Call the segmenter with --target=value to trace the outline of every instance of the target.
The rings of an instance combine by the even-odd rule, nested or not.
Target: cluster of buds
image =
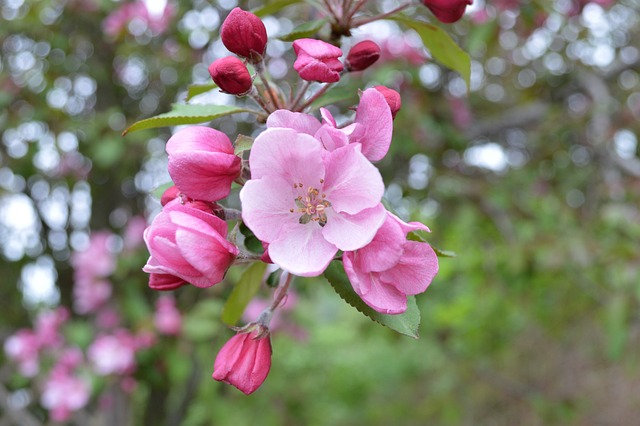
[[[271,365],[270,322],[275,310],[280,307],[294,276],[313,277],[323,274],[331,262],[340,261],[355,293],[373,310],[386,314],[401,314],[407,310],[407,297],[424,292],[438,272],[437,256],[429,243],[407,240],[408,233],[429,228],[418,222],[405,223],[382,205],[385,184],[375,164],[387,155],[392,139],[393,121],[401,106],[400,93],[380,85],[362,91],[352,121],[340,125],[328,109],[320,108],[320,118],[306,112],[312,103],[347,72],[360,72],[372,66],[380,58],[380,47],[368,39],[353,45],[343,62],[341,48],[321,40],[305,38],[292,42],[296,57],[293,67],[301,80],[287,100],[264,73],[267,38],[265,26],[257,16],[237,8],[231,11],[221,28],[222,43],[235,55],[216,60],[209,67],[211,77],[224,93],[252,98],[264,111],[266,127],[253,141],[248,158],[236,152],[228,136],[217,130],[200,126],[182,128],[167,141],[168,171],[175,185],[167,190],[161,200],[163,208],[143,235],[151,256],[143,269],[150,274],[149,287],[158,290],[174,290],[187,284],[203,288],[221,283],[231,265],[255,262],[272,263],[271,270],[282,270],[273,301],[254,321],[241,328],[234,328],[237,333],[219,352],[214,365],[213,378],[233,385],[246,394],[254,392],[265,380]],[[262,243],[263,251],[250,251],[236,236],[240,229],[239,222],[228,235],[227,221],[241,221],[250,234]],[[224,207],[234,184],[241,187],[239,194],[241,210]],[[312,81],[325,84],[312,95],[307,94]]]

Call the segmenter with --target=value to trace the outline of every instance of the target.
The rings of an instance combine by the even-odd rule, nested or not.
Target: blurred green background
[[[640,4],[637,0],[476,1],[461,22],[443,28],[473,57],[469,92],[459,76],[429,59],[417,36],[391,22],[376,22],[353,31],[353,40],[374,39],[383,47],[383,59],[366,72],[344,76],[339,91],[352,97],[331,108],[338,115],[357,102],[357,90],[380,83],[400,91],[404,105],[396,118],[392,151],[379,165],[387,185],[386,200],[405,219],[420,220],[431,228],[430,242],[458,256],[440,259],[440,273],[418,302],[422,315],[419,340],[410,339],[374,323],[344,303],[323,279],[298,279],[294,283],[300,301],[285,319],[298,331],[273,333],[273,368],[264,385],[251,397],[210,379],[215,353],[232,334],[218,319],[225,299],[242,270],[234,266],[223,284],[204,290],[189,286],[174,293],[185,323],[182,336],[165,339],[138,357],[137,388],[125,398],[115,390],[116,410],[102,410],[97,397],[109,384],[96,384],[91,404],[71,419],[70,424],[301,425],[413,425],[434,424],[497,425],[631,425],[640,419],[640,209],[640,163],[638,143],[640,128]],[[133,215],[157,213],[160,203],[148,193],[168,180],[164,144],[172,132],[168,127],[120,135],[127,124],[170,110],[170,104],[185,99],[187,85],[209,83],[207,64],[228,53],[217,37],[220,23],[232,7],[257,8],[262,2],[196,0],[168,5],[164,13],[149,1],[147,17],[121,18],[122,26],[107,26],[104,19],[124,4],[105,0],[2,0],[0,32],[0,300],[0,339],[4,340],[18,329],[29,326],[40,308],[72,305],[73,278],[69,255],[85,245],[90,231],[107,229],[120,234]],[[157,294],[147,288],[147,275],[140,270],[147,257],[144,249],[119,261],[111,301],[131,330],[147,328]],[[40,381],[23,379],[3,354],[0,358],[0,424],[20,424],[25,417],[47,424],[47,413],[38,403]],[[270,38],[268,71],[276,82],[293,81],[291,44],[275,39],[316,15],[311,6],[298,2],[264,18]],[[239,115],[211,123],[231,137],[263,128],[251,116]],[[191,102],[229,104],[236,100],[215,90],[194,98]],[[390,10],[396,2],[369,1],[370,11]],[[94,320],[74,314],[73,321],[82,327]],[[431,17],[418,3],[412,14]],[[86,346],[87,340],[76,336],[75,343]]]

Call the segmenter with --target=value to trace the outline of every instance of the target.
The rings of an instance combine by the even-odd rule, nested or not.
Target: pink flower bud
[[[422,3],[435,15],[437,19],[444,23],[453,23],[459,20],[463,15],[467,6],[472,4],[474,0],[422,0]]]
[[[235,245],[226,240],[227,230],[226,222],[213,215],[180,203],[176,200],[164,207],[163,211],[155,218],[150,227],[146,229],[144,237],[151,256],[142,270],[152,274],[151,279],[163,278],[171,286],[179,286],[177,278],[199,287],[209,287],[221,281],[240,251]],[[150,288],[159,283],[150,282]],[[168,275],[173,277],[162,277],[162,275]]]
[[[231,384],[247,395],[251,394],[260,387],[268,375],[271,365],[272,348],[268,331],[259,327],[251,332],[235,334],[222,348],[215,359],[213,377],[216,380]],[[260,336],[264,330],[268,334]]]
[[[388,88],[384,86],[375,86],[374,88],[383,95],[389,106],[394,119],[396,115],[399,110],[400,110],[402,105],[401,100],[400,94],[396,91],[392,89]]]
[[[208,69],[212,79],[219,87],[224,92],[239,96],[244,95],[251,90],[253,83],[251,76],[245,64],[240,59],[230,56],[219,59],[210,64]]]
[[[217,130],[202,126],[190,126],[179,131],[168,140],[166,150],[169,155],[168,166],[169,173],[179,190],[191,198],[206,201],[217,201],[229,195],[232,183],[241,173],[241,159],[235,155],[233,145],[225,134]]]
[[[169,274],[151,273],[149,281],[149,287],[154,290],[163,291],[169,291],[174,290],[182,286],[188,284],[184,280],[175,276]]]
[[[340,72],[344,69],[343,65],[338,58],[342,55],[341,49],[328,43],[319,40],[309,39],[299,39],[293,42],[293,45],[297,58],[294,64],[295,69],[303,80],[330,83],[336,82],[340,80]]]
[[[162,195],[160,201],[162,206],[164,206],[178,197],[180,193],[180,190],[174,185],[166,189]]]
[[[362,71],[369,67],[379,59],[381,51],[380,47],[374,42],[369,40],[365,40],[354,45],[349,52],[345,62],[346,69],[349,71]]]
[[[223,43],[227,49],[237,55],[247,59],[254,64],[260,62],[265,51],[267,40],[266,28],[260,18],[253,14],[236,7],[229,14],[221,26],[220,35]]]

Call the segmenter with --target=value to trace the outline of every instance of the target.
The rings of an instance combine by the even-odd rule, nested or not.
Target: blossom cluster
[[[394,119],[402,107],[399,92],[381,85],[362,90],[351,121],[340,123],[328,109],[320,108],[318,117],[308,112],[312,104],[347,73],[363,71],[374,65],[381,55],[380,46],[368,39],[355,44],[344,58],[342,48],[319,39],[301,38],[292,42],[296,57],[293,67],[301,81],[282,89],[265,75],[268,37],[263,21],[254,14],[235,7],[223,22],[220,33],[223,45],[234,54],[216,60],[208,67],[212,79],[222,92],[251,99],[261,108],[265,127],[247,148],[235,146],[224,132],[203,126],[182,127],[167,141],[168,171],[174,184],[161,196],[162,210],[143,234],[150,256],[143,270],[150,274],[149,287],[160,291],[174,290],[187,284],[204,289],[222,282],[231,265],[261,262],[272,264],[269,271],[281,271],[272,302],[265,304],[255,320],[236,330],[237,334],[222,347],[214,364],[213,378],[233,385],[248,395],[262,384],[271,368],[271,319],[285,298],[293,277],[314,277],[322,275],[332,263],[341,263],[355,294],[374,311],[393,316],[407,311],[407,297],[424,292],[438,273],[437,255],[427,242],[407,238],[410,233],[430,230],[419,222],[405,222],[382,205],[385,185],[376,164],[387,156],[392,140]],[[459,2],[448,8],[439,2],[424,2],[443,23],[459,19],[469,1]],[[262,251],[244,245],[247,237],[261,241]],[[239,189],[240,209],[227,197]],[[347,18],[335,15],[337,22]]]

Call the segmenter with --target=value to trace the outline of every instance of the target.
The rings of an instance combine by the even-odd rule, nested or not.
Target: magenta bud
[[[467,5],[471,5],[474,0],[422,0],[422,3],[435,15],[437,19],[444,23],[453,23],[461,19],[464,14]]]
[[[164,206],[178,197],[180,193],[179,189],[174,185],[166,189],[163,193],[160,201],[162,206]]]
[[[213,377],[215,379],[232,385],[248,395],[257,390],[262,384],[268,375],[271,365],[271,359],[272,351],[270,337],[266,328],[260,326],[249,332],[241,332],[232,337],[222,348],[215,359]]]
[[[400,94],[396,91],[392,89],[388,88],[384,86],[375,86],[374,88],[383,95],[385,99],[391,110],[392,118],[395,118],[396,114],[400,110],[402,105],[401,100]]]
[[[182,286],[188,284],[184,280],[175,276],[168,274],[155,273],[151,273],[149,281],[149,287],[154,290],[163,291],[169,291],[174,290]]]
[[[223,43],[228,50],[241,57],[248,59],[251,63],[255,64],[261,61],[266,48],[266,44],[268,39],[264,23],[255,15],[236,7],[229,14],[221,26],[220,34]]]
[[[340,74],[343,70],[343,65],[338,58],[343,55],[341,49],[323,41],[312,39],[298,39],[293,42],[293,47],[297,57],[294,63],[294,68],[303,80],[310,81],[315,81],[327,83],[333,83],[340,80]]]
[[[251,90],[253,83],[251,76],[245,64],[238,58],[229,56],[224,58],[218,59],[209,65],[208,69],[212,79],[223,92],[239,96],[244,95]]]
[[[375,42],[368,40],[357,43],[357,44],[352,47],[348,54],[345,62],[345,66],[348,71],[362,71],[374,64],[379,58],[381,53],[381,49]]]

